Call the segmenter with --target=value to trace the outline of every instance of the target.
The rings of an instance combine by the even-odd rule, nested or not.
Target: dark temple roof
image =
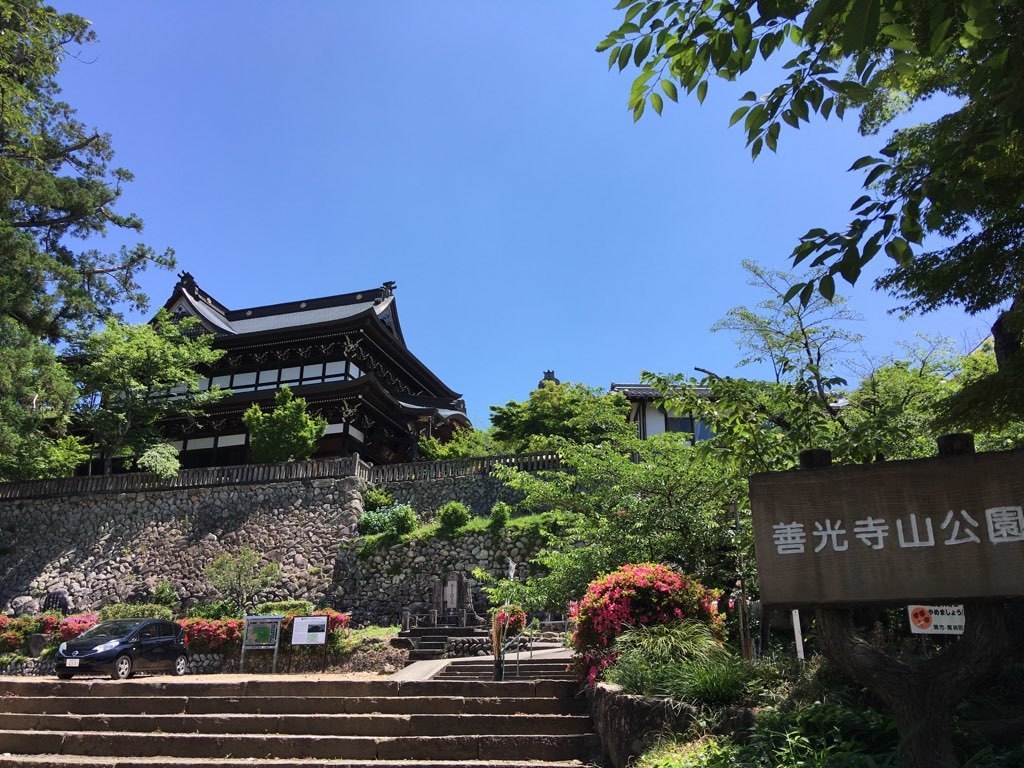
[[[170,298],[163,306],[172,313],[181,312],[197,316],[212,333],[224,336],[236,336],[315,325],[343,320],[365,313],[374,313],[404,345],[393,296],[395,282],[386,282],[380,287],[363,291],[283,303],[231,310],[200,288],[191,274],[182,272]]]

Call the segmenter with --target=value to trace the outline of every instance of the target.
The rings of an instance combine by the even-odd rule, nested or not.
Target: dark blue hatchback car
[[[70,679],[77,674],[108,674],[114,679],[126,679],[138,671],[162,671],[180,675],[185,674],[189,661],[184,629],[174,622],[154,619],[120,619],[100,623],[73,640],[61,644],[55,658],[55,672],[59,679]]]

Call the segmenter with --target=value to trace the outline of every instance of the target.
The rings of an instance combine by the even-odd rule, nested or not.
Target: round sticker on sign
[[[923,606],[917,606],[912,608],[910,615],[910,620],[913,626],[921,630],[926,630],[931,628],[933,621],[931,611],[927,608]]]
[[[963,605],[909,605],[908,612],[911,633],[916,634],[937,634],[954,635],[963,634],[965,622]]]

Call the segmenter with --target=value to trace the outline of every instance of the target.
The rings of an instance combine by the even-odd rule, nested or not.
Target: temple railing
[[[182,470],[176,477],[165,479],[151,473],[130,473],[111,475],[98,475],[0,484],[0,500],[107,493],[127,493],[244,484],[256,484],[322,478],[337,478],[358,476],[364,479],[370,467],[356,456],[336,459],[325,459],[269,464],[256,464]]]
[[[320,459],[272,464],[256,464],[182,470],[176,477],[165,479],[151,473],[131,473],[0,483],[0,500],[113,493],[130,493],[232,485],[271,483],[310,479],[356,477],[376,484],[409,480],[452,478],[486,475],[497,465],[511,466],[526,471],[558,470],[562,466],[556,453],[536,453],[389,465],[371,466],[357,456],[334,459]]]
[[[369,468],[367,479],[374,484],[418,480],[453,478],[488,475],[495,466],[509,466],[524,471],[532,472],[550,470],[558,470],[563,467],[557,453],[533,453],[456,459],[374,466]]]

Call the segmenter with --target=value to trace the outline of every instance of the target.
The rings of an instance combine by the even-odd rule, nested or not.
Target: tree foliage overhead
[[[730,123],[742,122],[751,154],[777,149],[784,125],[795,130],[814,116],[841,118],[847,109],[859,110],[861,132],[873,134],[924,100],[943,94],[953,103],[948,113],[930,122],[893,131],[876,156],[857,158],[850,170],[864,172],[864,194],[850,206],[854,216],[844,230],[812,229],[801,238],[792,255],[794,263],[811,265],[813,277],[794,286],[790,295],[806,304],[816,291],[828,299],[835,294],[837,276],[853,285],[867,263],[884,251],[894,264],[877,284],[897,296],[905,311],[924,312],[954,304],[972,313],[1001,309],[993,331],[1000,374],[989,376],[988,400],[1002,398],[1002,408],[1024,413],[1022,399],[1009,396],[1024,373],[1021,345],[1024,328],[1024,159],[1021,130],[1024,124],[1024,9],[1016,0],[696,0],[626,2],[616,6],[625,11],[623,24],[598,46],[620,70],[632,64],[640,69],[628,101],[637,120],[649,105],[660,114],[666,97],[676,101],[681,89],[703,102],[713,75],[733,81],[751,70],[758,59],[783,58],[785,77],[765,95],[746,92]]]

